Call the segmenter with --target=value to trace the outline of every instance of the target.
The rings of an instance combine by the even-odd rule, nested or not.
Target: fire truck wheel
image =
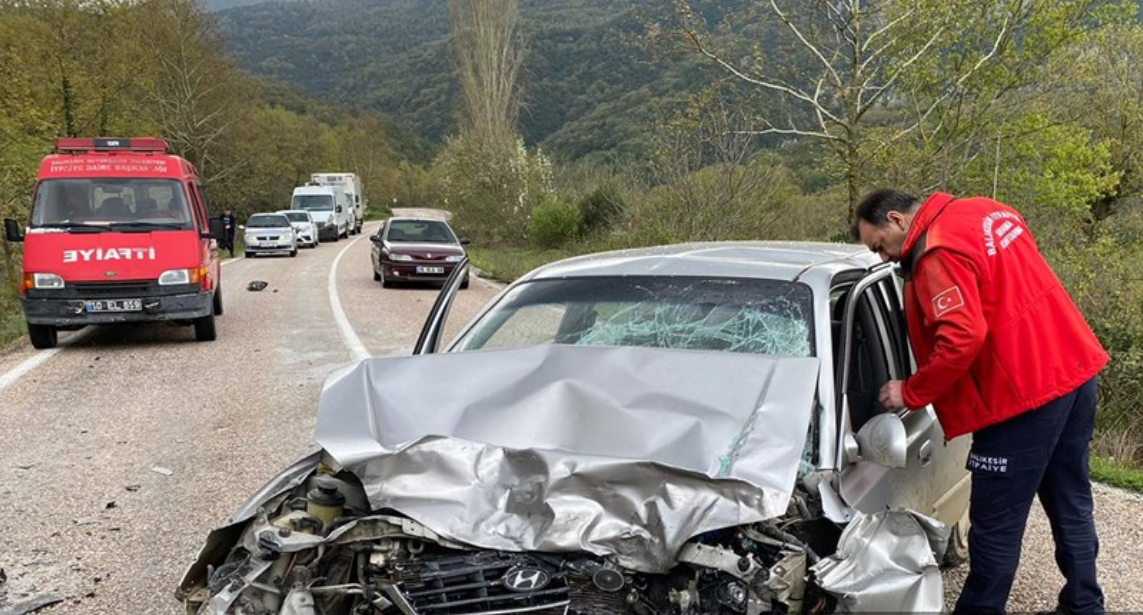
[[[57,344],[58,337],[56,327],[51,325],[34,325],[29,323],[27,326],[30,340],[33,347],[37,349],[47,349],[54,348]]]
[[[217,315],[221,315],[224,313],[222,295],[220,287],[216,287],[213,298],[214,314]]]
[[[215,314],[211,314],[194,320],[195,337],[197,341],[214,341],[217,337],[217,333],[215,323]]]

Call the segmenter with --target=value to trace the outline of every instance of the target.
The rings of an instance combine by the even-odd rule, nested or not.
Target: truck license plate
[[[422,266],[418,266],[416,270],[418,274],[444,274],[444,267]]]
[[[85,301],[85,308],[87,312],[121,312],[142,311],[142,305],[141,299],[122,299],[120,300],[93,300]]]

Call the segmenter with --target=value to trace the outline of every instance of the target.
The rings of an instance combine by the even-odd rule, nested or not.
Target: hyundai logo
[[[533,568],[513,568],[506,573],[502,581],[504,586],[508,589],[515,592],[528,592],[542,589],[548,585],[550,581],[550,575],[541,569]]]

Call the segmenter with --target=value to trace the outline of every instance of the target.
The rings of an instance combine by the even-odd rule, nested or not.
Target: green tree
[[[815,0],[763,0],[747,2],[741,11],[697,0],[672,0],[677,20],[674,29],[685,43],[731,79],[751,89],[776,95],[787,104],[760,109],[754,134],[819,139],[827,143],[844,168],[850,216],[863,187],[867,162],[898,141],[939,132],[963,101],[986,92],[985,106],[1012,87],[1011,79],[1001,88],[978,88],[983,72],[1007,71],[1019,77],[1018,69],[1048,57],[1104,3],[1088,0],[1008,0],[1001,2],[978,0],[924,0],[909,2],[894,0],[846,0],[838,3]],[[741,40],[742,31],[764,34],[774,40]]]

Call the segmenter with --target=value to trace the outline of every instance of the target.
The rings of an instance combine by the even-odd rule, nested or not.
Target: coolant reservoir
[[[321,520],[327,526],[343,514],[346,497],[340,493],[336,482],[324,476],[319,476],[314,479],[315,488],[307,494],[306,512],[310,515]]]

